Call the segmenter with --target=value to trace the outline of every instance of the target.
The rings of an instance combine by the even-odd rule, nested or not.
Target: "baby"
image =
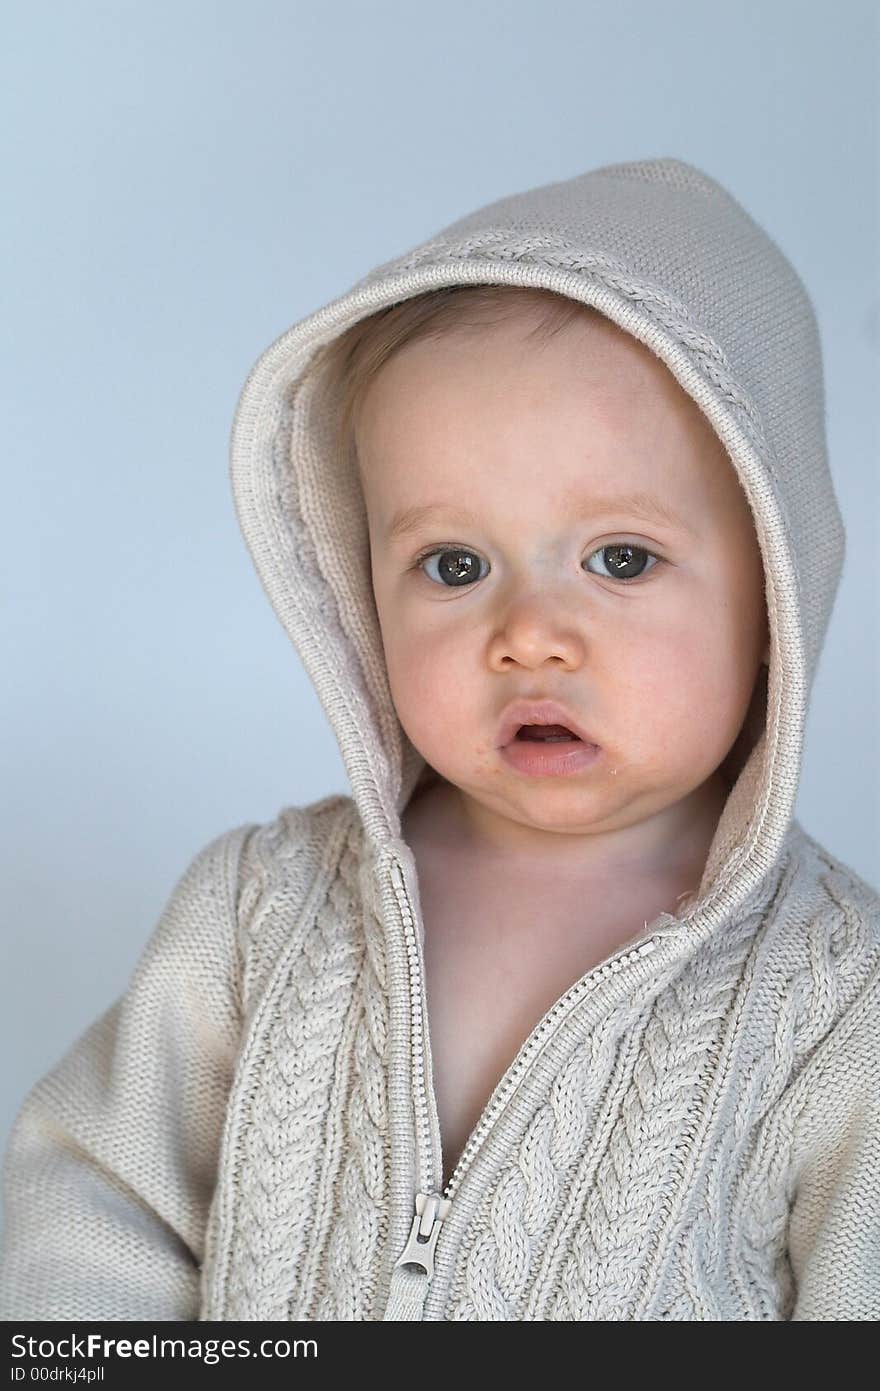
[[[407,735],[439,777],[406,807],[402,826],[418,867],[440,1128],[447,1178],[496,1081],[533,1025],[571,982],[605,958],[641,924],[675,908],[699,882],[729,787],[721,769],[743,726],[761,664],[769,661],[762,561],[746,497],[722,446],[703,414],[654,354],[603,316],[537,291],[477,287],[458,291],[457,315],[438,337],[410,339],[361,391],[355,445],[369,521],[372,580],[393,704]],[[546,738],[577,730],[579,740],[536,742],[544,724]],[[557,710],[526,708],[552,701]]]
[[[0,1313],[8,1319],[324,1321],[872,1320],[880,1316],[880,893],[810,836],[794,817],[807,705],[843,562],[843,530],[825,455],[821,358],[815,315],[802,282],[771,239],[712,177],[677,159],[611,165],[493,202],[376,270],[273,342],[247,377],[234,422],[230,473],[241,528],[270,602],[297,649],[339,742],[352,790],[224,831],[195,855],[174,887],[126,991],[25,1097],[5,1155]]]

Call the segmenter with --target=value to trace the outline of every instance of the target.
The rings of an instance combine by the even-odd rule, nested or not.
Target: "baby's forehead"
[[[706,430],[708,423],[700,407],[677,380],[664,361],[639,340],[604,318],[600,323],[575,321],[546,343],[531,344],[518,321],[481,332],[452,332],[406,345],[379,369],[359,405],[358,429],[366,425],[368,433],[406,432],[409,424],[422,431],[428,418],[436,430],[438,411],[449,412],[443,426],[449,431],[486,421],[495,429],[506,420],[518,429],[537,419],[543,423],[564,412],[564,420],[573,426],[579,418],[591,428],[625,437],[676,425],[683,430]]]
[[[582,476],[586,491],[607,492],[607,475],[619,476],[621,492],[653,491],[682,498],[720,491],[725,501],[740,484],[732,461],[704,411],[651,350],[609,321],[574,326],[548,343],[528,348],[517,334],[454,335],[410,345],[381,368],[356,429],[360,474],[387,495],[472,490],[492,499],[533,479],[543,486],[568,489]]]

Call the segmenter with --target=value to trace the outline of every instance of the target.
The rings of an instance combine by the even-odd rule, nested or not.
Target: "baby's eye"
[[[610,572],[610,577],[623,581],[634,580],[653,569],[660,558],[642,547],[628,543],[614,543],[601,547],[590,556],[591,561],[594,556],[607,557],[602,562]],[[643,558],[650,558],[654,563],[645,570]]]
[[[437,582],[452,587],[463,587],[474,578],[479,579],[479,559],[473,552],[460,548],[439,548],[420,555],[414,563],[413,569],[421,569],[428,574],[424,567],[430,561],[437,559],[440,578]]]

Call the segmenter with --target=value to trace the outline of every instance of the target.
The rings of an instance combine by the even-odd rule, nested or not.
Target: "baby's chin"
[[[445,805],[465,823],[469,821],[478,827],[503,829],[508,823],[512,829],[533,831],[538,839],[548,835],[563,837],[589,834],[599,829],[610,829],[609,811],[614,812],[606,793],[586,790],[580,778],[519,779],[514,785],[501,779],[475,784],[457,784],[444,779]]]

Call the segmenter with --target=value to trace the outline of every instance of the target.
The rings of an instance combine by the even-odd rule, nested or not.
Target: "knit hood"
[[[393,844],[405,853],[400,817],[415,789],[432,771],[404,733],[392,701],[371,585],[367,514],[356,473],[333,449],[339,402],[314,357],[317,350],[362,318],[412,296],[447,286],[478,283],[544,288],[593,306],[652,350],[704,412],[730,455],[750,504],[763,558],[770,647],[729,773],[730,790],[688,918],[701,911],[716,923],[743,902],[777,859],[794,818],[809,695],[844,560],[844,531],[827,464],[821,353],[816,317],[803,283],[779,249],[728,191],[700,170],[675,158],[662,158],[610,165],[494,201],[367,274],[349,290],[291,327],[260,355],[242,390],[231,435],[231,479],[239,522],[265,592],[306,667],[337,738],[368,841],[377,855]]]

